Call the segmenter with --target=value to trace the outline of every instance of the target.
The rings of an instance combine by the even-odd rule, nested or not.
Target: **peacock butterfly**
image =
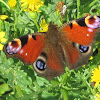
[[[78,19],[72,21],[68,23],[63,24],[61,27],[57,27],[57,26],[50,23],[47,32],[39,32],[23,36],[19,38],[15,38],[15,39],[7,43],[4,47],[4,49],[3,49],[8,59],[10,57],[14,57],[18,58],[26,64],[28,64],[26,65],[32,64],[34,69],[37,73],[37,74],[46,78],[49,80],[64,73],[65,71],[65,67],[64,62],[68,67],[70,69],[75,69],[84,64],[88,64],[88,60],[92,52],[94,41],[95,43],[95,39],[100,28],[100,16],[99,16],[93,15],[95,16],[88,16]]]

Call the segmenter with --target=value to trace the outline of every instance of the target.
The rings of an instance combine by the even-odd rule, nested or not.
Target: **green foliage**
[[[84,67],[82,67],[76,70],[72,70],[70,71],[66,66],[66,73],[58,77],[57,77],[50,81],[38,76],[37,75],[34,71],[31,65],[30,66],[26,66],[21,62],[17,59],[11,58],[7,59],[3,51],[0,51],[0,100],[94,100],[95,95],[97,91],[97,89],[93,89],[91,81],[91,76],[92,70],[100,64],[100,52],[94,56],[93,54],[93,60],[89,61],[88,65]],[[40,8],[41,12],[37,13],[36,21],[39,25],[37,26],[34,20],[35,19],[30,18],[29,12],[26,12],[21,9],[19,0],[17,0],[17,4],[16,7],[8,9],[10,8],[2,2],[1,1],[3,0],[0,0],[0,15],[4,14],[8,15],[8,19],[0,22],[0,32],[1,30],[5,31],[8,41],[13,39],[14,38],[27,34],[37,32],[41,19],[45,18],[47,22],[52,22],[58,25],[60,25],[65,22],[72,20],[76,18],[84,17],[84,13],[89,13],[92,15],[100,15],[100,1],[98,0],[60,0],[65,2],[63,3],[66,4],[67,8],[66,14],[65,14],[63,20],[60,15],[57,14],[56,9],[56,5],[59,0],[44,0],[44,6]],[[95,52],[96,48],[100,48],[100,43],[96,43],[94,47]],[[100,33],[97,38],[97,41],[100,41]],[[3,1],[7,4],[7,0]]]

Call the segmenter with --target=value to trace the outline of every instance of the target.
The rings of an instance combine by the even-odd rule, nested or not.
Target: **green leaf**
[[[10,90],[10,88],[9,88],[8,84],[4,83],[5,84],[1,84],[0,87],[0,96],[1,96],[6,92]]]

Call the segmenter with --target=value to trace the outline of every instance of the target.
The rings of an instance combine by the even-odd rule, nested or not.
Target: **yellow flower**
[[[92,70],[91,82],[95,82],[95,87],[97,87],[100,82],[100,65],[98,65],[98,68],[94,68],[93,72]]]
[[[89,59],[89,60],[93,60],[93,59],[92,55]]]
[[[96,94],[96,97],[98,97],[94,100],[100,100],[100,94]]]
[[[8,3],[9,6],[11,7],[15,7],[17,2],[16,0],[9,0]]]
[[[50,23],[46,23],[44,18],[43,20],[42,18],[40,26],[40,27],[43,29],[38,31],[40,32],[47,32],[49,24]]]
[[[26,11],[31,11],[40,12],[39,9],[42,5],[43,7],[44,2],[40,0],[20,0],[21,4],[22,3],[21,7],[25,7],[26,6],[25,12]]]
[[[8,39],[4,38],[5,34],[5,32],[1,31],[0,33],[0,50],[4,49],[3,48],[3,44],[1,44],[1,42],[6,42],[7,40]]]
[[[4,20],[8,18],[8,16],[6,15],[0,15],[0,19]]]
[[[83,67],[87,66],[85,65],[81,66]]]

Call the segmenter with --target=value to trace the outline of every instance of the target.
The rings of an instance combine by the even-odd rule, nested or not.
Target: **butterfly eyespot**
[[[73,43],[73,47],[74,47],[80,52],[83,54],[86,54],[91,52],[92,48],[92,46],[89,46],[81,45],[77,43]]]
[[[36,61],[36,67],[40,70],[45,70],[46,68],[46,64],[43,60],[39,59]]]
[[[43,51],[41,54],[33,64],[34,68],[35,71],[39,73],[43,74],[44,70],[45,71],[47,67],[47,57],[45,53]]]
[[[79,49],[81,53],[86,53],[89,49],[89,47],[88,46],[80,45],[79,44]]]
[[[16,41],[12,41],[6,44],[6,50],[9,55],[16,54],[21,48],[21,47]]]

